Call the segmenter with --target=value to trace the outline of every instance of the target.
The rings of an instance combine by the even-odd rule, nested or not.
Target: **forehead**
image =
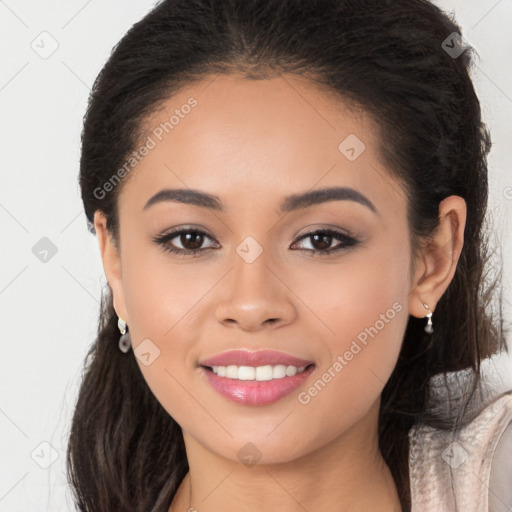
[[[303,78],[288,75],[264,80],[250,80],[234,76],[216,75],[188,85],[169,98],[145,122],[137,149],[149,148],[131,171],[131,185],[122,193],[143,208],[143,201],[163,187],[174,186],[207,190],[226,199],[243,194],[254,199],[275,194],[280,196],[311,189],[317,184],[322,186],[341,185],[368,189],[390,181],[379,159],[377,127],[365,112],[351,108],[326,90]]]
[[[365,140],[366,146],[376,147],[377,139],[374,125],[363,110],[351,107],[326,89],[300,77],[282,75],[273,79],[253,80],[231,76],[217,75],[185,87],[166,101],[145,123],[144,135],[152,135],[158,139],[162,138],[178,147],[185,143],[205,150],[214,146],[220,150],[231,145],[244,145],[246,149],[267,149],[261,156],[279,147],[297,154],[306,153],[316,156],[325,152],[337,154],[340,138],[352,133]]]

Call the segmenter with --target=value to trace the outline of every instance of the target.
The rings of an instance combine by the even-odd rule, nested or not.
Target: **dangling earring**
[[[130,350],[131,344],[129,333],[127,331],[127,326],[125,321],[120,318],[118,320],[118,327],[122,335],[119,339],[119,348],[122,352],[126,353]]]
[[[424,329],[426,333],[431,334],[433,333],[432,314],[433,313],[429,310],[429,306],[427,304],[423,304],[426,309],[430,311],[429,312],[426,316],[427,319],[428,317],[428,321]]]

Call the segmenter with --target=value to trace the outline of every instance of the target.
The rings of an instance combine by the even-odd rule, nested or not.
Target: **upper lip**
[[[243,350],[229,350],[199,362],[199,365],[212,367],[215,366],[227,366],[231,365],[242,366],[250,366],[255,367],[269,365],[281,365],[301,367],[313,364],[313,362],[302,359],[280,351],[272,350],[261,350],[257,351]]]

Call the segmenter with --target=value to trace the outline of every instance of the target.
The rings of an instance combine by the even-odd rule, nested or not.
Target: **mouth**
[[[223,397],[238,404],[257,406],[269,405],[278,401],[289,395],[300,386],[304,384],[316,368],[316,363],[281,352],[270,350],[261,351],[233,350],[222,353],[197,364],[207,384]]]
[[[246,349],[227,350],[226,351],[201,361],[197,364],[200,366],[218,369],[224,367],[229,369],[230,366],[256,368],[269,366],[273,367],[277,366],[294,367],[298,370],[313,363],[313,361],[300,358],[281,351],[273,350],[263,350],[253,351]],[[279,374],[280,370],[276,372]]]
[[[215,366],[208,366],[200,365],[208,371],[220,377],[242,381],[257,381],[259,382],[277,380],[292,377],[302,373],[314,366],[314,362],[300,367],[292,365],[278,365],[248,366],[243,366],[233,365],[223,366],[219,365]]]

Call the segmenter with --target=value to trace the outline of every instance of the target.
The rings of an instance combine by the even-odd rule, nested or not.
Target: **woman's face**
[[[119,197],[120,235],[120,265],[106,268],[117,314],[127,321],[137,362],[155,397],[183,429],[186,438],[235,463],[249,456],[261,463],[293,460],[326,446],[371,416],[374,426],[381,392],[394,368],[412,304],[420,302],[412,289],[413,275],[404,192],[379,161],[377,133],[367,117],[350,111],[305,80],[290,76],[254,81],[225,75],[192,84],[174,96],[149,121],[129,171],[130,177]],[[264,381],[247,381],[253,370],[226,369],[243,380],[213,374],[200,363],[224,352],[239,349],[257,352],[271,350],[312,363],[301,375],[283,377],[279,366],[294,366],[282,359],[239,360],[242,366],[271,366],[256,373]],[[164,189],[181,189],[183,194],[145,206],[152,197]],[[184,201],[190,190],[217,198],[198,204]],[[337,187],[339,196],[313,195],[314,201],[295,199],[299,196]],[[166,240],[154,241],[178,228],[186,228],[187,233],[168,236]],[[184,254],[168,252],[173,246]]]

